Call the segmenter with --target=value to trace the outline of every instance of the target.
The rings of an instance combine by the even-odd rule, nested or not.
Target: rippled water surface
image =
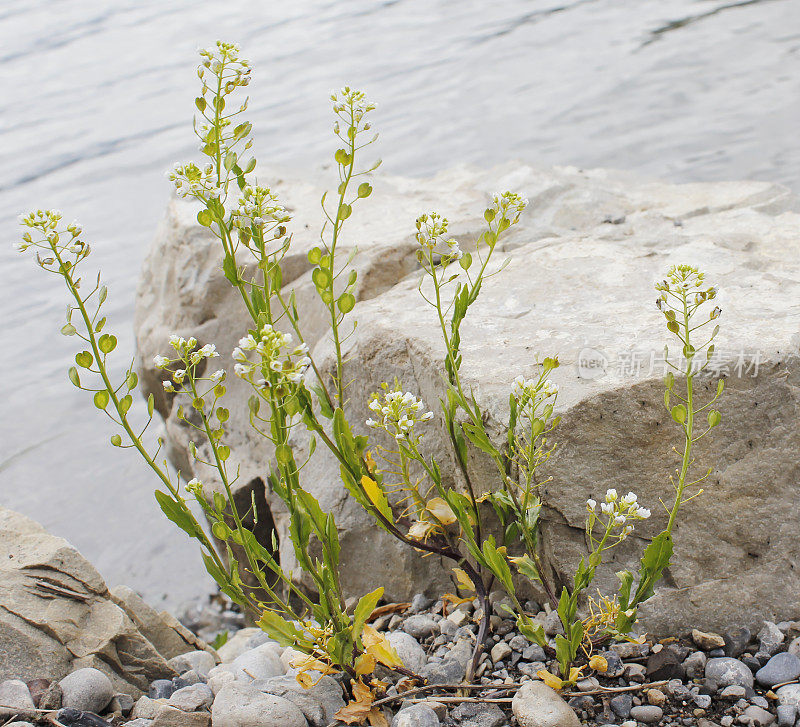
[[[796,0],[506,0],[494,4],[473,0],[277,0],[212,2],[207,0],[4,0],[0,7],[0,301],[2,308],[0,455],[0,502],[34,517],[78,546],[112,582],[125,581],[155,601],[179,602],[202,593],[209,585],[192,545],[159,515],[147,470],[133,454],[110,450],[110,424],[65,379],[75,340],[58,337],[66,297],[59,284],[10,251],[19,212],[33,206],[57,207],[82,221],[111,289],[107,313],[121,340],[119,362],[133,354],[131,323],[137,272],[169,193],[164,172],[173,162],[196,154],[190,124],[196,85],[196,48],[222,38],[238,41],[255,66],[251,112],[260,160],[303,170],[326,159],[332,148],[327,94],[345,82],[365,88],[380,107],[374,116],[386,172],[421,176],[462,161],[486,165],[515,158],[541,165],[608,166],[679,181],[753,178],[781,182],[800,191],[800,2]]]

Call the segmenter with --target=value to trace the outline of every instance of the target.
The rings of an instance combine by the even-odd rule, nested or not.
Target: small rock
[[[512,649],[506,641],[499,642],[491,649],[490,656],[495,665],[498,662],[503,661],[512,654]]]
[[[692,679],[697,679],[703,677],[705,672],[705,666],[707,662],[707,657],[703,652],[699,651],[693,653],[684,660],[683,667],[687,678]]]
[[[662,707],[666,703],[667,699],[666,695],[662,691],[654,688],[647,690],[646,694],[647,700],[650,705]]]
[[[745,698],[747,692],[746,688],[737,684],[733,684],[722,689],[719,693],[719,697],[723,699],[736,700]]]
[[[404,631],[419,641],[420,641],[432,635],[438,631],[438,626],[431,616],[423,614],[413,615],[405,620],[402,627]]]
[[[675,679],[670,681],[663,687],[663,691],[678,701],[685,701],[690,699],[692,695],[691,691],[688,688],[681,680]]]
[[[797,637],[792,640],[787,648],[787,652],[795,655],[796,656],[800,657],[800,637]]]
[[[210,652],[204,651],[192,651],[177,656],[169,660],[167,663],[181,675],[191,670],[202,676],[207,677],[209,672],[216,665],[216,661]]]
[[[587,692],[592,691],[596,689],[600,686],[599,680],[594,677],[589,677],[580,680],[576,683],[576,687],[579,691],[583,692]]]
[[[532,644],[523,649],[522,656],[523,660],[527,662],[546,662],[546,656],[542,647],[537,644]]]
[[[800,684],[792,684],[783,686],[776,690],[776,695],[778,699],[778,703],[782,705],[792,705],[799,709],[800,709]]]
[[[765,709],[769,709],[769,704],[768,700],[764,697],[759,695],[753,695],[750,699],[751,704],[754,704]]]
[[[152,723],[151,727],[210,727],[211,723],[211,716],[207,711],[193,712],[186,712],[170,705],[162,705]]]
[[[35,707],[33,699],[27,685],[22,680],[7,680],[0,683],[0,706],[0,719],[4,720],[19,715],[28,715]]]
[[[747,718],[749,724],[755,727],[766,727],[776,721],[776,716],[762,707],[755,705],[750,705],[743,712],[742,717]]]
[[[57,712],[57,721],[66,727],[109,727],[110,723],[103,719],[98,715],[89,711],[83,711],[68,707],[62,709]]]
[[[400,710],[395,716],[391,723],[391,727],[439,727],[440,723],[438,718],[433,709],[424,704],[413,704]]]
[[[47,691],[40,697],[39,706],[40,709],[49,710],[59,710],[62,706],[63,694],[61,688],[57,682],[52,682]]]
[[[694,695],[693,700],[698,707],[702,709],[707,709],[711,707],[712,700],[710,695],[702,694]]]
[[[508,642],[509,645],[515,652],[524,653],[529,644],[528,640],[524,636],[520,635],[513,636]]]
[[[260,629],[253,627],[250,627],[241,629],[228,639],[225,644],[220,647],[216,650],[219,657],[222,663],[228,663],[233,661],[239,656],[252,648],[249,644],[251,637],[264,633]]]
[[[446,620],[451,622],[457,627],[459,627],[469,620],[469,616],[464,610],[460,609],[456,609],[447,616]]]
[[[136,718],[124,724],[124,727],[151,727],[153,720],[151,719],[140,718]]]
[[[109,705],[108,709],[113,712],[118,712],[124,716],[128,716],[132,711],[135,704],[133,697],[128,694],[118,693],[112,699]]]
[[[512,711],[520,727],[580,727],[581,723],[574,711],[555,691],[540,681],[531,681],[524,684],[517,692],[512,701]]]
[[[464,678],[467,666],[458,659],[448,657],[439,662],[429,661],[420,671],[420,675],[426,678],[430,684],[451,684],[458,683]]]
[[[408,612],[411,614],[417,614],[426,611],[433,603],[433,599],[429,598],[423,593],[418,593],[413,596]]]
[[[164,679],[158,679],[151,682],[148,692],[149,699],[169,699],[175,691],[175,687],[172,680]]]
[[[86,667],[74,671],[62,679],[59,683],[63,694],[62,703],[64,707],[87,712],[99,713],[105,709],[115,694],[115,690],[108,676],[99,670],[91,667]]]
[[[176,690],[199,683],[207,681],[193,670],[185,671],[181,676],[174,677],[172,680],[173,685]]]
[[[742,627],[743,628],[733,629],[725,632],[724,637],[725,644],[724,647],[725,655],[729,657],[739,657],[746,649],[752,636],[749,629]]]
[[[622,719],[627,719],[630,715],[633,704],[631,695],[627,693],[623,693],[611,698],[609,702],[609,706],[616,716]]]
[[[646,671],[648,678],[652,681],[658,681],[674,679],[683,679],[685,674],[680,653],[671,646],[667,646],[656,653],[651,654],[648,658],[646,665]]]
[[[797,709],[794,705],[790,705],[778,705],[776,710],[777,716],[778,727],[793,727],[797,716]]]
[[[732,685],[737,685],[752,689],[754,683],[753,674],[749,668],[739,660],[728,657],[708,659],[705,670],[705,678],[714,682],[720,689]]]
[[[624,665],[624,676],[629,682],[640,683],[644,682],[646,679],[646,669],[644,665],[636,663],[628,663]]]
[[[3,725],[3,727],[34,727],[33,723],[25,721],[15,721],[13,722],[8,722]]]
[[[329,676],[322,676],[317,683],[306,689],[299,684],[294,676],[286,675],[271,678],[263,681],[254,682],[252,686],[263,692],[284,698],[293,703],[301,710],[311,727],[326,727],[335,720],[334,714],[345,705],[341,686],[335,679]]]
[[[387,639],[399,656],[405,667],[416,673],[420,671],[427,662],[427,657],[425,651],[414,637],[405,631],[396,631],[388,634]]]
[[[508,724],[507,719],[503,711],[495,704],[463,703],[454,708],[451,712],[452,718],[460,723],[460,727],[504,727]]]
[[[614,651],[623,659],[630,659],[647,656],[650,650],[648,645],[631,642],[623,642],[611,645],[610,649]]]
[[[571,698],[568,703],[574,710],[587,712],[591,710],[593,712],[595,705],[594,698],[589,695],[578,695]]]
[[[564,635],[564,629],[557,611],[552,611],[544,618],[543,627],[545,634],[549,637],[553,637],[557,635]]]
[[[784,633],[779,629],[775,623],[766,620],[763,627],[756,637],[759,643],[759,651],[763,652],[772,656],[778,649],[785,639]]]
[[[163,703],[155,701],[146,696],[141,696],[136,702],[132,711],[131,716],[135,718],[154,719]]]
[[[642,705],[638,706],[634,706],[631,710],[630,716],[638,722],[642,722],[647,724],[659,722],[663,716],[663,711],[661,707],[653,705]]]
[[[297,706],[287,699],[264,693],[250,685],[239,682],[225,684],[216,696],[212,708],[212,719],[214,727],[307,727],[308,723],[303,713]]]
[[[248,683],[255,680],[268,678],[285,674],[285,668],[281,660],[282,649],[276,644],[269,642],[244,652],[231,662],[232,671],[236,680]]]
[[[615,678],[623,674],[625,667],[619,654],[616,651],[608,650],[600,653],[600,656],[606,660],[607,668],[603,675],[609,678]]]
[[[800,658],[787,652],[783,652],[774,655],[765,666],[758,670],[755,676],[757,682],[762,686],[771,687],[775,685],[795,680],[800,674]]]
[[[692,639],[697,646],[705,651],[709,651],[713,649],[722,648],[725,646],[725,640],[723,636],[712,632],[704,632],[694,628],[691,633]]]
[[[170,698],[168,703],[172,706],[187,712],[192,712],[210,708],[214,700],[214,695],[210,687],[205,684],[200,683],[182,688],[174,692]]]

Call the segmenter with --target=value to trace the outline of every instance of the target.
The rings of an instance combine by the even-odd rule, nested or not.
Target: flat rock
[[[282,649],[277,644],[267,643],[246,651],[231,662],[231,668],[235,678],[246,682],[268,678],[285,674],[285,669],[281,661],[280,656]]]
[[[293,703],[302,711],[311,727],[326,727],[335,721],[335,713],[345,705],[341,686],[335,679],[329,676],[323,676],[312,686],[308,688],[303,688],[292,675],[276,676],[263,681],[254,682],[253,686],[263,692],[284,698]]]
[[[652,705],[638,705],[640,706],[635,706],[631,709],[630,716],[638,722],[642,722],[647,724],[659,722],[663,716],[663,710],[660,706]]]
[[[202,676],[206,677],[208,673],[216,664],[216,659],[210,652],[202,650],[193,650],[176,656],[169,660],[169,665],[179,674],[183,674],[188,671],[193,671]]]
[[[346,344],[349,418],[356,434],[370,434],[364,423],[370,393],[395,376],[433,409],[441,396],[444,352],[436,317],[419,296],[414,219],[435,208],[451,220],[450,232],[468,249],[484,228],[482,214],[494,190],[510,188],[529,198],[530,206],[496,253],[495,271],[509,257],[510,264],[487,282],[462,327],[463,381],[482,407],[491,437],[504,442],[511,381],[535,373],[535,357],[558,354],[563,365],[552,374],[558,386],[561,422],[553,437],[560,450],[541,470],[554,484],[542,489],[542,557],[560,580],[568,580],[585,550],[585,501],[612,487],[634,489],[653,514],[598,572],[594,586],[615,593],[620,568],[637,569],[642,547],[666,524],[657,502],[672,493],[664,474],[679,436],[663,406],[662,368],[657,362],[666,341],[663,318],[654,307],[653,283],[674,263],[697,263],[723,292],[721,332],[716,342],[720,371],[727,374],[722,423],[696,447],[698,474],[713,466],[705,494],[688,504],[675,531],[675,557],[655,596],[639,612],[649,632],[668,635],[692,628],[717,632],[736,622],[757,630],[765,617],[794,618],[800,573],[785,566],[800,559],[800,511],[796,506],[796,413],[800,398],[800,369],[796,362],[800,314],[791,302],[800,299],[800,203],[786,188],[759,182],[672,185],[602,170],[540,169],[512,163],[489,171],[459,167],[426,180],[375,177],[373,195],[348,225],[341,244],[344,255],[366,239],[355,261],[358,328]],[[223,277],[220,245],[196,220],[197,206],[172,200],[145,264],[137,295],[136,335],[144,366],[141,379],[164,417],[176,464],[188,474],[191,430],[177,419],[177,405],[165,395],[151,356],[165,353],[169,334],[194,335],[224,352],[232,350],[249,325],[237,293]],[[360,595],[381,582],[389,600],[403,600],[418,592],[441,593],[447,586],[436,558],[421,558],[383,532],[342,489],[332,457],[320,447],[303,471],[303,484],[338,521],[342,543],[342,583],[348,595]],[[286,177],[273,188],[295,213],[293,243],[285,261],[284,288],[294,290],[317,364],[328,371],[332,360],[323,311],[314,290],[306,254],[317,241],[319,180],[291,181]],[[263,463],[272,457],[268,443],[253,439],[246,415],[228,421],[227,436],[245,500],[271,512],[277,528],[281,563],[297,573],[283,505],[263,488]],[[499,480],[485,454],[471,449],[469,463],[477,482],[492,490]],[[449,462],[447,434],[433,421],[425,433],[424,452]],[[228,380],[228,409],[247,413],[249,387],[232,375]],[[212,470],[197,465],[195,473],[209,488],[217,487]],[[715,383],[704,379],[697,390],[704,399]],[[302,457],[309,441],[298,432],[298,456]],[[751,500],[753,482],[758,483],[760,498]]]
[[[210,709],[214,699],[214,695],[211,689],[206,684],[201,683],[184,687],[174,692],[168,701],[171,706],[187,712],[198,711],[204,709]]]
[[[26,683],[17,679],[10,679],[0,682],[0,718],[5,719],[21,715],[26,715],[30,713],[35,709],[35,705],[29,689]]]
[[[718,634],[710,632],[704,632],[694,628],[691,633],[692,640],[700,648],[706,651],[719,648],[724,648],[725,644],[725,640],[724,637]]]
[[[462,727],[505,727],[508,723],[507,717],[497,704],[463,703],[451,710],[451,716]]]
[[[292,702],[282,697],[264,693],[250,685],[234,682],[224,686],[216,696],[212,708],[212,719],[214,727],[308,727],[307,721],[302,711]]]
[[[768,662],[759,670],[755,673],[755,679],[761,686],[770,687],[783,683],[795,680],[800,674],[800,658],[787,652],[783,652],[773,655]]]
[[[580,727],[581,723],[574,711],[555,691],[542,682],[532,681],[524,684],[516,693],[512,701],[512,711],[520,727]]]

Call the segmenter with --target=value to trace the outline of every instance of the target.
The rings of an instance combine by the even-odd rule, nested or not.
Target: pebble
[[[197,650],[189,652],[176,656],[168,661],[169,666],[182,675],[186,672],[193,671],[197,674],[202,676],[207,677],[209,672],[216,665],[216,661],[213,655],[206,651]]]
[[[211,716],[207,711],[195,712],[186,712],[170,705],[161,705],[152,723],[151,727],[210,727],[211,723]]]
[[[508,724],[507,717],[497,704],[463,703],[454,708],[450,715],[459,723],[460,727],[504,727]]]
[[[667,646],[657,652],[650,655],[647,660],[646,667],[647,677],[652,681],[658,681],[674,679],[682,679],[686,676],[682,663],[683,657],[677,649],[670,646]]]
[[[581,723],[574,711],[555,691],[540,681],[525,682],[512,699],[512,711],[520,727],[581,727]]]
[[[280,655],[282,650],[276,643],[266,643],[244,652],[231,662],[232,671],[236,680],[247,683],[259,679],[265,679],[285,673],[285,668],[281,661]]]
[[[720,689],[734,684],[748,688],[752,688],[754,683],[753,674],[749,668],[739,660],[728,657],[722,657],[709,659],[706,665],[705,672],[705,678],[715,683]]]
[[[224,685],[217,695],[212,706],[212,719],[214,727],[307,727],[308,723],[302,711],[292,702],[284,698],[264,693],[248,684],[235,682]]]
[[[175,687],[171,679],[158,679],[151,682],[148,692],[148,697],[151,699],[169,699],[175,691]]]
[[[87,667],[74,671],[66,676],[59,682],[62,692],[62,707],[83,711],[97,713],[102,712],[108,705],[115,693],[114,687],[107,675],[95,668]]]
[[[746,695],[747,691],[745,687],[738,685],[730,685],[719,692],[720,698],[725,699],[734,700],[743,699]]]
[[[169,699],[169,704],[174,707],[182,710],[186,712],[191,712],[198,711],[202,709],[210,709],[214,699],[214,695],[210,687],[201,683],[184,687],[174,692]]]
[[[663,716],[663,710],[660,706],[652,705],[642,705],[638,706],[634,706],[631,710],[630,716],[638,722],[642,722],[647,724],[659,722]]]
[[[629,682],[638,683],[643,683],[646,679],[646,668],[644,665],[636,663],[629,663],[624,665],[624,675],[628,680]]]
[[[537,644],[532,644],[523,649],[522,656],[523,660],[527,662],[546,662],[546,656],[543,648]]]
[[[623,643],[614,644],[609,648],[614,651],[623,659],[630,659],[647,656],[649,653],[650,649],[648,644],[640,644],[632,642],[621,642]]]
[[[686,658],[683,663],[683,667],[687,678],[692,679],[701,678],[705,672],[705,666],[707,662],[707,656],[703,652],[699,651],[693,653]]]
[[[467,666],[457,659],[448,657],[439,662],[429,661],[420,671],[420,675],[426,678],[430,684],[450,684],[459,683],[464,677]]]
[[[423,593],[418,593],[413,596],[409,610],[408,608],[410,614],[415,614],[420,613],[428,609],[433,604],[434,600],[428,597]]]
[[[137,700],[131,713],[132,718],[137,718],[154,719],[162,703],[151,699],[146,696],[142,696]]]
[[[702,694],[698,694],[693,697],[694,702],[700,709],[709,709],[712,703],[712,699],[710,695]]]
[[[787,652],[783,652],[774,655],[755,675],[756,680],[761,686],[770,687],[779,684],[795,680],[800,674],[800,658]]]
[[[793,705],[778,705],[776,710],[777,716],[778,727],[793,727],[797,714],[797,708]]]
[[[775,623],[766,620],[763,627],[756,637],[759,643],[759,650],[771,656],[775,654],[778,649],[785,639],[784,633],[779,629]]]
[[[57,682],[52,682],[45,693],[41,695],[38,705],[40,709],[57,710],[62,707],[63,694],[61,688]]]
[[[691,633],[692,640],[697,646],[705,651],[709,651],[713,649],[723,648],[725,645],[725,640],[723,636],[712,632],[704,632],[694,628]]]
[[[646,694],[647,700],[650,705],[662,707],[666,703],[667,699],[666,695],[662,691],[654,688],[647,690]]]
[[[739,657],[746,649],[752,637],[750,630],[745,627],[739,628],[726,631],[724,635],[724,647],[725,655],[729,657]]]
[[[388,634],[387,639],[402,661],[405,667],[418,674],[425,665],[427,661],[427,657],[425,651],[414,637],[410,634],[404,631],[396,631]]]
[[[19,713],[27,713],[35,708],[33,699],[27,685],[22,680],[6,680],[0,683],[0,706],[0,716],[3,720],[13,717]]]
[[[800,684],[792,684],[783,686],[776,690],[776,695],[778,699],[778,703],[782,705],[792,705],[799,709],[800,709]]]
[[[609,702],[610,709],[620,718],[625,719],[629,717],[633,705],[632,696],[629,694],[625,693],[612,697]]]
[[[413,704],[400,710],[394,717],[391,723],[391,727],[439,727],[440,723],[435,711],[430,707],[424,704]]]
[[[512,650],[508,643],[504,641],[499,642],[491,649],[490,656],[492,660],[495,664],[504,660],[512,654]]]
[[[126,716],[130,714],[135,704],[133,697],[128,694],[118,693],[113,698],[108,707],[109,710],[113,712],[118,712],[124,716]]]
[[[433,620],[431,616],[424,614],[418,614],[407,618],[403,624],[403,630],[419,641],[423,640],[432,635],[438,631],[438,624]]]
[[[125,727],[151,727],[153,720],[139,717],[125,723]]]
[[[62,709],[57,712],[57,721],[66,727],[109,727],[110,723],[103,719],[98,715],[90,711],[84,711],[68,707]]]
[[[776,721],[775,715],[759,706],[755,705],[750,705],[743,712],[742,717],[747,718],[749,724],[755,727],[766,727]]]
[[[607,661],[607,669],[603,676],[610,678],[615,678],[622,675],[624,672],[625,666],[623,663],[621,658],[617,652],[612,650],[608,650],[600,653],[600,655]]]
[[[517,635],[513,637],[508,641],[509,646],[516,652],[524,653],[527,648],[529,644],[528,640],[522,635]]]

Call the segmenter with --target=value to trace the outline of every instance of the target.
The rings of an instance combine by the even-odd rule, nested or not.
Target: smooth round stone
[[[787,652],[775,654],[755,675],[756,680],[761,686],[770,687],[779,684],[795,680],[800,674],[800,658]]]
[[[793,705],[781,705],[779,704],[776,710],[777,713],[778,727],[793,727],[797,713],[797,708]]]
[[[775,691],[779,704],[784,705],[792,705],[800,709],[800,684],[791,684],[780,687]]]
[[[11,679],[0,682],[0,716],[4,720],[15,716],[17,711],[26,712],[35,708],[33,699],[29,689],[24,681]]]
[[[581,723],[573,709],[552,689],[542,682],[538,681],[532,681],[524,684],[517,692],[512,701],[512,711],[520,727],[581,727]]]
[[[238,682],[234,682],[224,685],[217,695],[212,706],[212,722],[215,727],[308,727],[308,723],[302,711],[289,700],[262,692],[252,686]]]
[[[148,691],[148,697],[151,699],[169,699],[175,691],[175,686],[171,680],[167,679],[157,679],[152,682]]]
[[[438,717],[432,708],[423,704],[414,704],[399,711],[392,720],[391,727],[439,727],[440,723]]]
[[[204,709],[210,709],[214,699],[214,695],[210,687],[201,683],[188,686],[175,691],[169,699],[169,704],[185,712],[192,712]]]
[[[395,631],[389,633],[386,637],[390,644],[395,650],[402,661],[404,666],[417,674],[423,668],[427,661],[427,657],[425,651],[414,637],[405,631]]]
[[[76,670],[65,677],[59,682],[62,692],[62,707],[97,713],[102,712],[108,705],[116,692],[108,676],[97,669],[88,667]]]
[[[748,667],[739,660],[729,657],[710,658],[706,664],[705,671],[706,679],[713,681],[720,689],[731,685],[737,685],[749,688],[753,687],[754,679],[753,674]]]
[[[653,705],[639,705],[641,706],[636,706],[631,709],[630,716],[638,722],[642,722],[647,724],[659,722],[663,716],[663,711],[661,707]]]
[[[404,631],[416,639],[421,640],[432,635],[438,631],[438,625],[429,615],[423,614],[414,615],[405,620],[402,627]]]
[[[177,671],[181,675],[188,671],[192,670],[202,676],[207,677],[210,670],[214,668],[216,664],[215,658],[207,651],[198,650],[179,655],[169,660],[168,664]]]
[[[231,670],[238,681],[250,682],[261,679],[266,679],[284,674],[285,670],[280,658],[281,648],[273,643],[266,643],[262,645],[244,652],[231,662]]]

